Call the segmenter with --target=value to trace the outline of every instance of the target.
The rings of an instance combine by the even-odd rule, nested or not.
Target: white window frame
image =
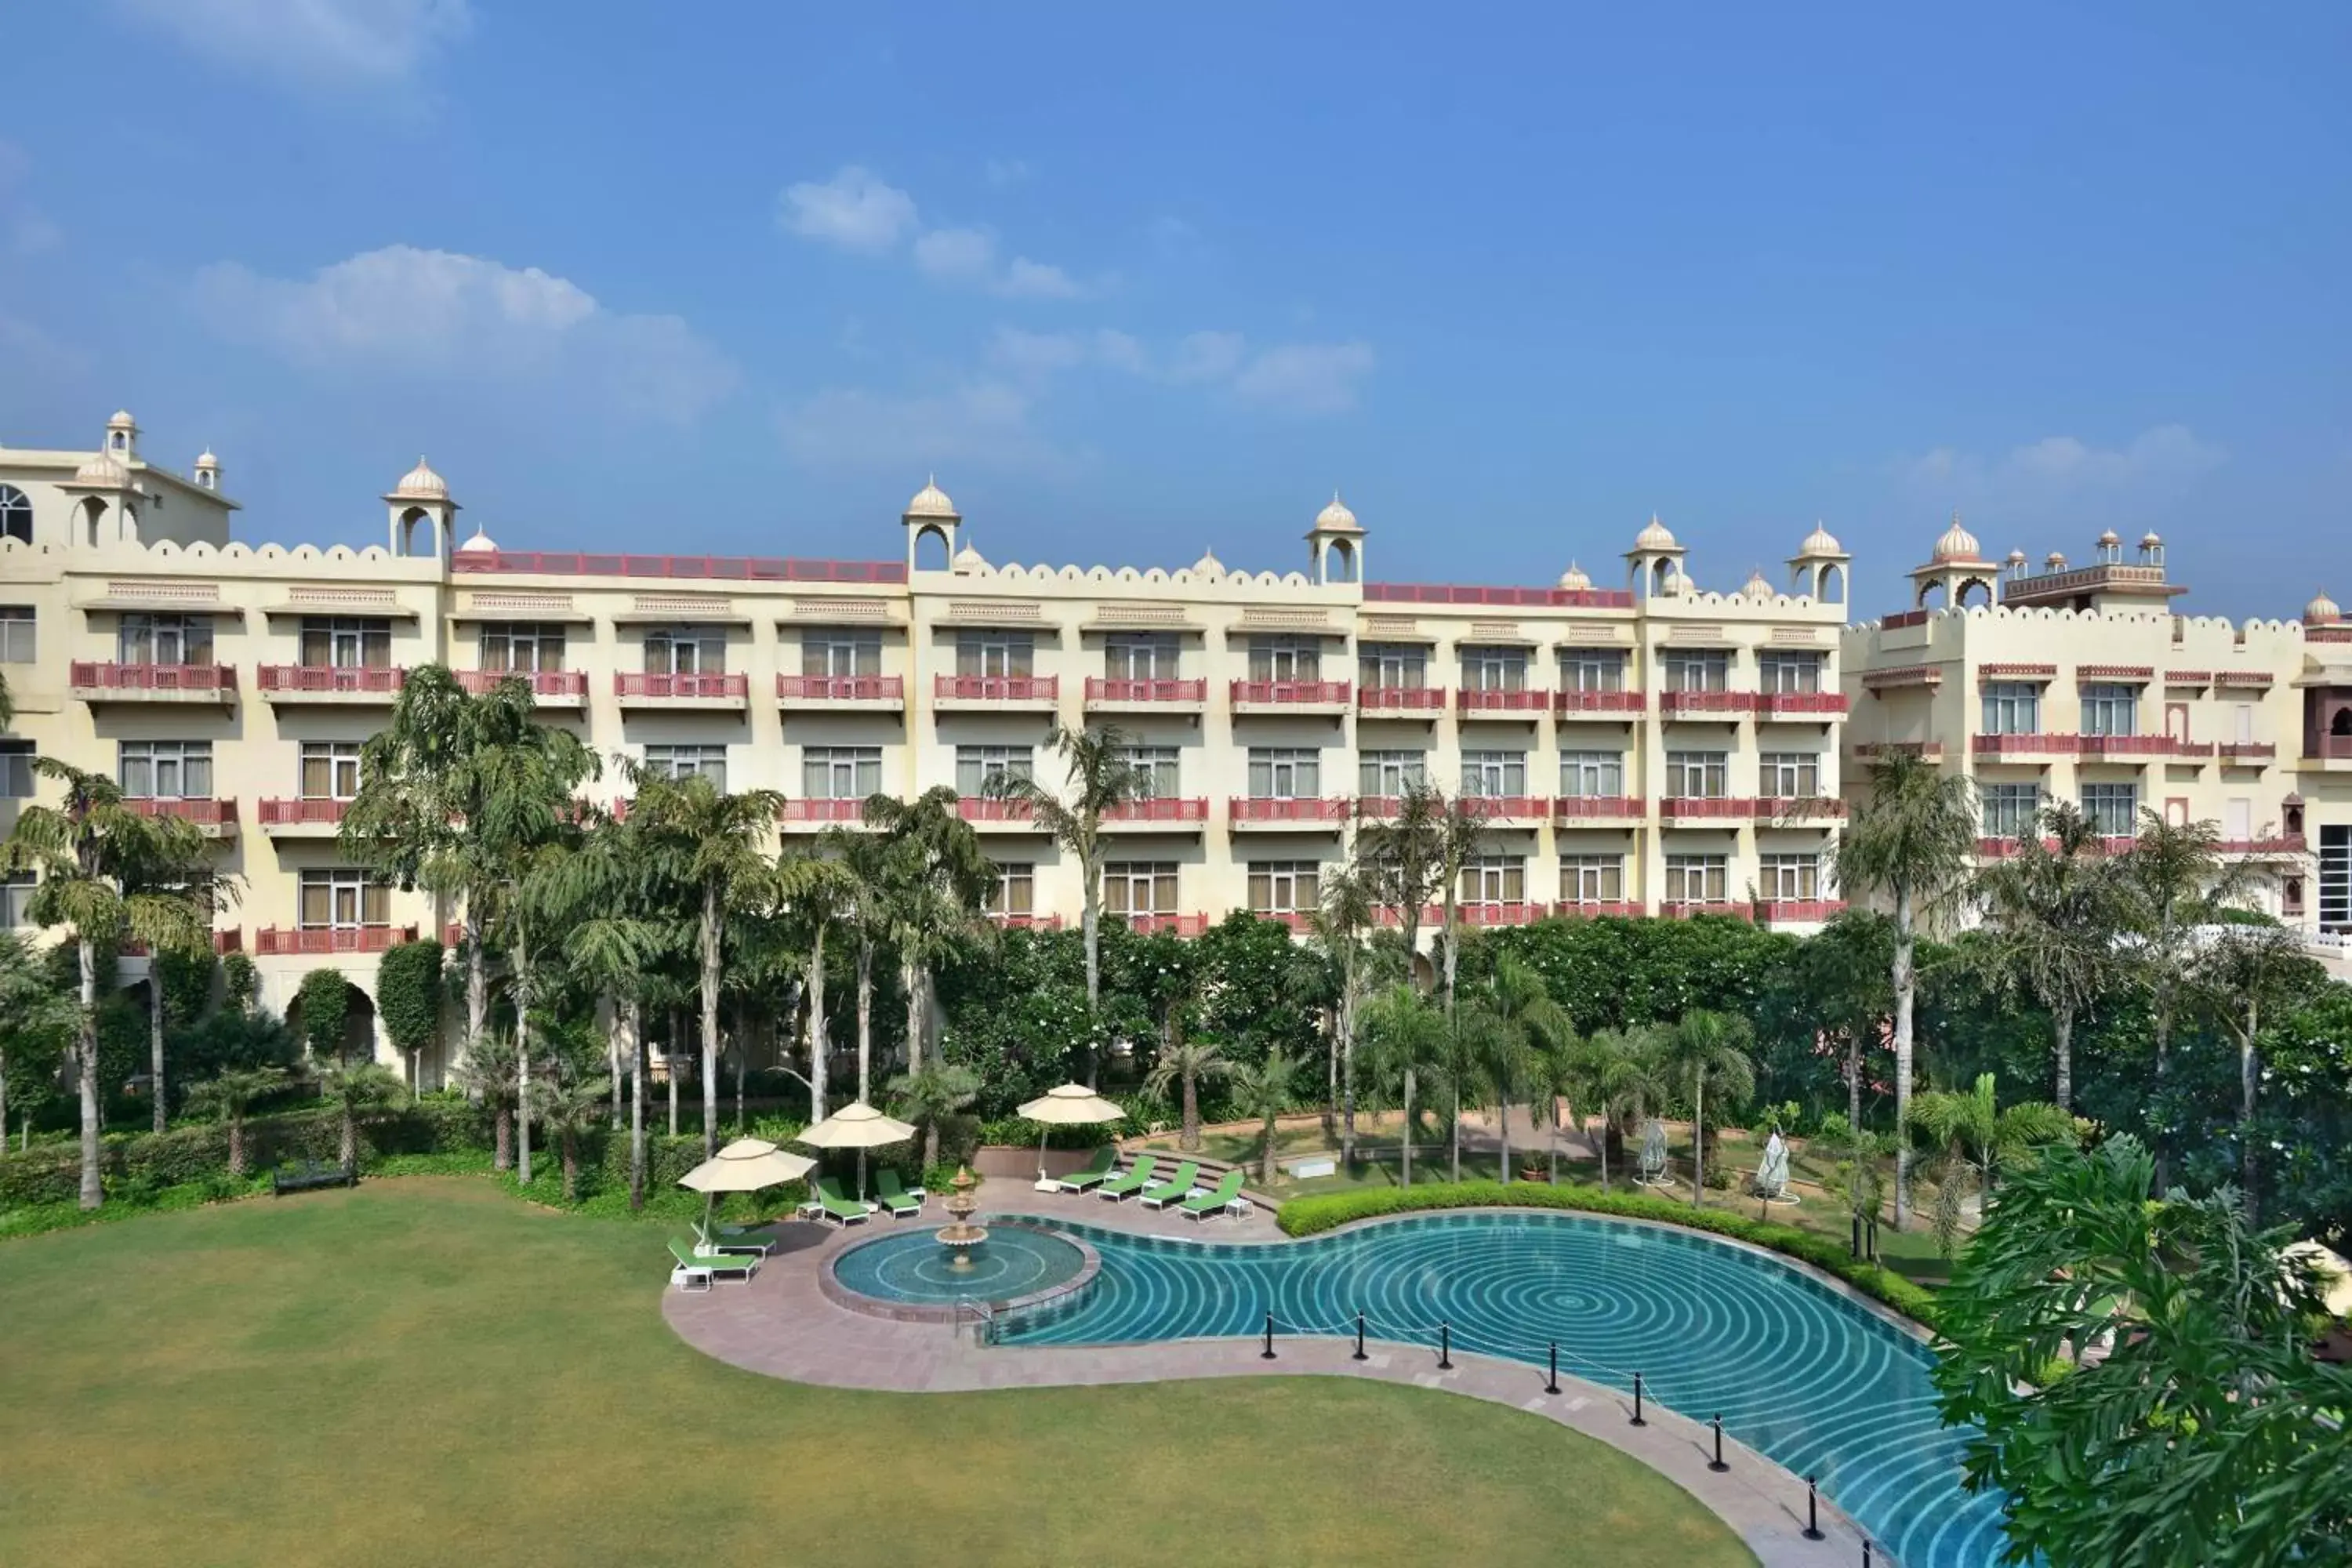
[[[214,759],[211,741],[121,741],[118,747],[118,784],[125,797],[166,800],[199,800],[214,798]]]
[[[644,749],[643,765],[650,773],[675,780],[694,776],[707,777],[719,793],[727,792],[728,748],[722,744],[674,742],[646,744]]]
[[[1984,684],[1980,696],[1981,730],[1985,734],[2041,734],[2042,690],[2038,683],[2023,681],[1990,681]]]
[[[1623,901],[1624,857],[1621,854],[1576,854],[1561,856],[1561,902],[1572,905],[1612,904]]]
[[[1463,752],[1461,759],[1460,791],[1465,797],[1490,799],[1527,796],[1527,754],[1523,752],[1480,750]]]
[[[1820,797],[1821,758],[1816,753],[1775,752],[1759,753],[1759,797],[1780,800],[1812,800]]]
[[[863,800],[882,791],[882,748],[878,746],[803,746],[802,756],[803,797],[830,800]]]
[[[1665,753],[1666,795],[1672,798],[1718,799],[1728,798],[1728,753],[1723,752],[1675,751]]]
[[[960,795],[978,797],[986,795],[997,785],[992,782],[1002,777],[1034,778],[1034,748],[1024,745],[997,745],[959,744],[956,749],[956,788]]]
[[[1426,784],[1428,752],[1413,749],[1376,749],[1360,752],[1359,783],[1360,795],[1383,799],[1400,798],[1416,787]]]
[[[1728,857],[1721,854],[1670,854],[1665,858],[1666,902],[1685,904],[1717,904],[1728,902]]]
[[[1250,910],[1258,915],[1307,914],[1318,908],[1321,863],[1314,860],[1267,860],[1249,862],[1246,875]]]
[[[1315,748],[1253,747],[1247,753],[1247,781],[1250,798],[1296,800],[1317,798],[1320,794],[1320,751]]]
[[[1625,689],[1626,654],[1623,650],[1597,648],[1569,648],[1560,653],[1559,667],[1563,690],[1578,692],[1619,691]]]

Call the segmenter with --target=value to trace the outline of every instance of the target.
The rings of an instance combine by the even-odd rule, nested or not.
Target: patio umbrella
[[[806,1129],[793,1140],[819,1149],[851,1148],[857,1149],[858,1201],[865,1202],[866,1169],[865,1149],[908,1141],[915,1136],[914,1127],[888,1117],[862,1101],[855,1101]]]
[[[732,1142],[680,1178],[680,1185],[706,1194],[705,1233],[707,1237],[710,1212],[717,1194],[723,1192],[755,1192],[799,1179],[814,1168],[815,1161],[784,1151],[766,1140],[745,1138]]]
[[[2321,1276],[2325,1289],[2324,1306],[2330,1314],[2339,1319],[2352,1319],[2352,1261],[2317,1242],[2299,1241],[2284,1247],[2284,1255],[2291,1260],[2307,1263]]]
[[[1048,1181],[1044,1166],[1045,1146],[1052,1126],[1099,1124],[1121,1120],[1126,1115],[1122,1108],[1085,1086],[1068,1082],[1018,1108],[1018,1115],[1042,1123],[1038,1179],[1041,1189]]]

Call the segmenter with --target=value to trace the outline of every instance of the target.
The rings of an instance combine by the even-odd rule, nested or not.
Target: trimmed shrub
[[[1582,1185],[1486,1182],[1377,1189],[1296,1199],[1282,1205],[1276,1223],[1294,1238],[1319,1234],[1356,1221],[1390,1215],[1446,1209],[1502,1206],[1554,1209],[1660,1222],[1748,1242],[1822,1268],[1885,1304],[1932,1329],[1937,1311],[1933,1293],[1878,1264],[1853,1259],[1837,1241],[1790,1226],[1753,1220],[1725,1210],[1699,1209],[1670,1199]]]

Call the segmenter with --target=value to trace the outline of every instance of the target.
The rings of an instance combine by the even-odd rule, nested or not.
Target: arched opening
[[[1941,582],[1931,581],[1922,584],[1918,591],[1916,607],[1924,610],[1941,609],[1946,606],[1946,587]]]
[[[1843,603],[1845,598],[1845,569],[1840,565],[1832,564],[1819,569],[1815,597],[1823,603]]]
[[[1959,584],[1956,605],[1962,608],[1978,605],[1990,606],[1993,599],[1991,585],[1983,578],[1969,578]]]
[[[0,536],[29,544],[33,537],[33,512],[28,498],[16,487],[0,484]]]
[[[2352,737],[2352,705],[2338,708],[2331,719],[2329,731],[2331,737]]]
[[[2304,806],[2299,804],[2289,804],[2284,808],[2285,833],[2299,837],[2305,830]]]
[[[432,516],[422,509],[413,508],[401,514],[398,525],[398,553],[404,556],[413,556],[425,552],[439,555],[437,527]],[[420,552],[418,543],[420,530],[426,534],[426,552]]]
[[[1664,595],[1673,570],[1671,560],[1662,559],[1654,563],[1651,573],[1649,592],[1654,595]]]
[[[949,571],[952,563],[952,552],[948,531],[938,525],[924,525],[917,531],[914,542],[913,564],[917,570],[934,571]]]
[[[1335,583],[1353,583],[1357,576],[1357,560],[1355,549],[1350,541],[1334,540],[1326,546],[1325,581]]]
[[[334,1049],[334,1060],[343,1064],[365,1063],[375,1059],[376,1036],[374,1003],[365,988],[347,981],[345,1017],[339,1045]],[[299,990],[289,1003],[284,1015],[287,1023],[308,1051],[310,1046]]]
[[[106,509],[106,502],[100,498],[93,496],[84,499],[80,508],[80,526],[76,530],[78,542],[89,547],[96,547],[100,542],[101,521]]]

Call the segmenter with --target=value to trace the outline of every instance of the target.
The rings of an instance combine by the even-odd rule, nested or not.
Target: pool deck
[[[1264,1375],[1363,1377],[1452,1392],[1539,1415],[1633,1457],[1682,1487],[1739,1536],[1767,1568],[1828,1568],[1859,1562],[1861,1534],[1825,1498],[1819,1510],[1825,1541],[1804,1540],[1806,1489],[1803,1479],[1727,1436],[1725,1474],[1709,1471],[1712,1436],[1706,1425],[1649,1403],[1646,1426],[1631,1426],[1631,1395],[1562,1373],[1559,1396],[1546,1395],[1544,1370],[1503,1359],[1456,1352],[1451,1371],[1440,1371],[1431,1347],[1370,1341],[1368,1362],[1354,1362],[1350,1340],[1276,1336],[1275,1361],[1262,1360],[1259,1340],[1194,1340],[1144,1344],[1060,1347],[983,1346],[945,1324],[896,1321],[844,1309],[828,1299],[819,1284],[825,1264],[839,1250],[890,1230],[891,1221],[880,1216],[851,1228],[787,1221],[777,1227],[777,1249],[751,1282],[726,1281],[706,1294],[664,1289],[663,1316],[685,1342],[715,1359],[763,1374],[817,1385],[903,1393],[940,1393]],[[1192,1239],[1291,1245],[1262,1206],[1246,1218],[1196,1222],[1126,1203],[1035,1192],[1023,1183],[991,1180],[979,1194],[985,1215],[1050,1214],[1119,1231]],[[943,1221],[936,1198],[926,1205],[923,1226]]]

